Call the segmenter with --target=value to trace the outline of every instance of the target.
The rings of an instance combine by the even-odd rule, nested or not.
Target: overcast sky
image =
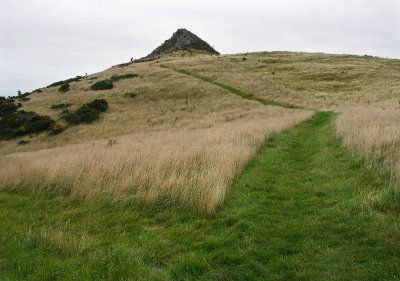
[[[145,56],[164,41],[169,38],[176,29],[184,27],[196,34],[222,53],[283,50],[333,53],[366,54],[400,59],[400,0],[236,0],[203,0],[199,1],[177,0],[21,0],[0,0],[0,96],[16,95],[17,91],[30,91],[56,81],[103,70],[113,65],[128,61],[131,57],[138,58]]]

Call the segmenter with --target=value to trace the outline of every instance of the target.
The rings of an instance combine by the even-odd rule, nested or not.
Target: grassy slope
[[[243,99],[250,100],[254,100],[259,102],[265,105],[282,106],[280,107],[291,108],[301,108],[296,106],[279,102],[274,100],[270,100],[263,98],[258,98],[253,96],[253,95],[245,93],[243,91],[222,83],[214,81],[208,78],[194,74],[184,70],[180,69],[168,68],[170,67],[165,66],[161,66],[161,67],[173,70],[177,72],[182,74],[191,76],[201,80],[208,83],[212,84],[221,88],[232,94],[242,97]]]
[[[379,58],[375,57],[310,53],[282,52],[264,52],[221,56],[217,58],[206,56],[202,56],[172,60],[163,63],[166,67],[182,70],[217,83],[225,84],[245,92],[257,98],[320,110],[325,109],[336,110],[346,105],[365,104],[387,101],[389,106],[397,106],[400,93],[400,60]]]
[[[159,205],[152,208],[141,206],[96,202],[84,205],[62,197],[52,198],[41,195],[0,193],[0,280],[128,280],[263,280],[398,280],[400,276],[400,258],[398,212],[383,205],[378,208],[368,208],[360,204],[373,192],[385,186],[387,177],[363,166],[361,162],[342,149],[331,128],[332,113],[318,113],[313,119],[274,137],[267,142],[256,157],[234,184],[223,207],[211,216],[196,215],[184,210],[178,210]]]

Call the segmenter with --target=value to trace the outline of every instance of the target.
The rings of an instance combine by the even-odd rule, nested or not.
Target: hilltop
[[[176,31],[171,37],[158,47],[155,49],[148,55],[142,58],[134,60],[133,62],[140,62],[151,61],[159,58],[163,55],[167,55],[175,52],[182,51],[193,52],[207,54],[219,55],[220,53],[218,52],[206,42],[193,33],[186,29],[182,28]]]
[[[162,45],[158,47],[151,53],[147,56],[148,58],[157,57],[161,55],[170,53],[176,51],[187,51],[194,50],[203,51],[207,53],[214,54],[220,54],[206,42],[191,32],[185,29],[178,29],[172,36],[171,38],[165,41]]]

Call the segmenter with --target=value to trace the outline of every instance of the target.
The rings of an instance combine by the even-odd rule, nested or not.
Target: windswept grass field
[[[175,131],[165,131],[127,135],[113,138],[117,143],[110,147],[105,140],[97,140],[93,142],[66,146],[50,149],[6,155],[0,158],[0,164],[3,168],[0,177],[0,181],[8,190],[46,192],[68,195],[85,200],[92,200],[108,195],[114,201],[132,201],[139,200],[151,203],[161,200],[189,206],[195,210],[211,212],[222,203],[231,182],[243,169],[269,135],[281,131],[310,117],[311,112],[298,112],[275,109],[270,109],[263,112],[254,112],[259,116],[260,120],[243,118],[239,121],[231,121],[209,128]]]
[[[356,153],[364,155],[369,163],[380,163],[385,166],[389,167],[391,176],[395,183],[394,187],[396,195],[400,193],[400,189],[396,186],[400,181],[400,106],[394,107],[383,105],[380,107],[356,107],[347,109],[337,118],[336,125],[337,134],[343,139],[343,144]]]
[[[399,246],[400,174],[399,139],[400,61],[364,56],[270,52],[215,56],[179,52],[153,61],[111,68],[70,83],[70,91],[60,92],[58,87],[46,88],[23,101],[21,109],[49,116],[58,122],[65,123],[59,104],[70,104],[70,112],[95,99],[105,99],[110,107],[94,123],[71,126],[58,135],[39,134],[0,142],[0,280],[400,280],[400,250]],[[90,85],[117,76],[125,79],[114,79],[114,88],[93,92]]]
[[[388,178],[375,167],[365,168],[360,158],[354,158],[351,153],[343,149],[333,130],[333,113],[318,113],[314,118],[294,128],[273,136],[265,144],[244,172],[234,183],[224,203],[215,213],[208,215],[195,214],[184,209],[169,207],[158,204],[151,207],[134,203],[122,204],[113,204],[107,201],[97,201],[83,204],[68,197],[26,193],[0,193],[0,280],[7,280],[363,280],[398,280],[400,276],[399,219],[398,205],[365,205],[370,195],[387,187]]]

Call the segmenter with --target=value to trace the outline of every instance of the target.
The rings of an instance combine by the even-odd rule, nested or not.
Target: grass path
[[[368,169],[341,147],[332,130],[331,123],[334,115],[330,113],[317,113],[312,119],[285,132],[272,137],[232,186],[224,205],[213,215],[194,214],[187,210],[170,208],[161,204],[151,207],[132,204],[112,204],[107,201],[82,204],[69,198],[27,194],[0,193],[0,280],[291,280],[400,280],[399,212],[389,208],[375,208],[368,203],[371,194],[385,186],[387,178],[373,169]]]

